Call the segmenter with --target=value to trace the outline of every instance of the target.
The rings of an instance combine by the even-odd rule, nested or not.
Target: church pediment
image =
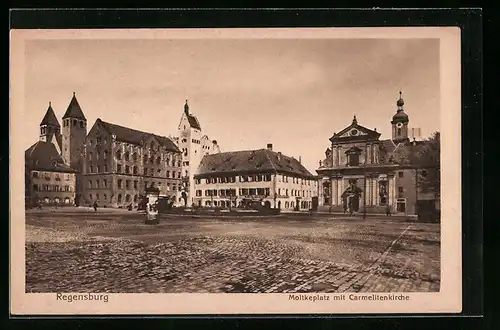
[[[334,134],[330,139],[331,142],[351,142],[363,140],[378,140],[381,134],[375,131],[362,126],[357,123],[356,117],[354,117],[352,124],[345,128],[339,132]]]

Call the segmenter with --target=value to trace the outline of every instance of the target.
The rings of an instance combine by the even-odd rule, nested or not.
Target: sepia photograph
[[[460,310],[460,168],[448,161],[460,159],[459,29],[447,28],[360,29],[294,29],[120,30],[14,31],[10,39],[19,55],[11,96],[11,136],[16,154],[10,157],[17,184],[11,217],[11,246],[14,250],[20,303],[43,313],[96,313],[115,304],[114,313],[278,312],[378,312],[389,303],[387,312]],[[175,293],[178,306],[154,306],[124,293],[157,300]],[[198,295],[204,307],[194,308]]]

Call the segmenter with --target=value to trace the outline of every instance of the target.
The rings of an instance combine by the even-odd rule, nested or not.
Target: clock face
[[[399,122],[401,123],[397,123],[396,126],[397,128],[401,128],[403,125],[403,123]]]
[[[353,129],[352,131],[351,129],[351,134],[352,136],[356,136],[358,133],[359,132],[355,129]]]

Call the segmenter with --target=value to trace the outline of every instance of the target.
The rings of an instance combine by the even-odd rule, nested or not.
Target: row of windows
[[[215,200],[211,201],[212,200],[208,200],[206,201],[205,202],[205,206],[210,207],[212,206],[217,207],[230,207],[230,205],[234,207],[236,207],[236,201],[230,201],[218,200],[220,201]],[[311,208],[312,204],[312,202],[307,201],[303,201],[299,204],[301,209],[304,209]],[[295,202],[293,202],[285,201],[284,206],[285,209],[293,208],[297,207],[296,206]],[[278,208],[279,208],[283,207],[282,206],[281,201],[278,202]],[[198,205],[201,206],[201,201],[202,200],[198,201]],[[241,203],[239,203],[239,206],[241,206]]]
[[[239,190],[239,196],[270,196],[270,188],[243,188]],[[289,192],[289,189],[283,189],[279,188],[277,192],[278,196],[283,196],[290,197],[288,196],[298,197],[312,197],[313,193],[309,190],[299,190],[291,189]],[[235,196],[237,190],[233,189],[219,189],[221,190],[213,189],[205,190],[204,195],[207,196]],[[196,196],[200,197],[203,196],[202,190],[196,190]]]
[[[238,177],[238,182],[268,182],[272,180],[272,177],[269,173],[264,175],[246,175],[235,177],[237,176],[222,177],[218,177],[206,178],[204,182],[208,184],[213,183],[235,183]],[[285,175],[278,176],[278,181],[288,183],[290,178],[293,183],[300,183],[304,185],[311,185],[312,180],[303,179],[295,177],[289,177]],[[196,179],[196,184],[201,184],[202,179]]]
[[[139,175],[138,167],[134,166],[131,167],[127,165],[123,167],[121,164],[117,164],[116,173]],[[101,172],[101,167],[98,165],[93,166],[89,166],[88,173],[107,173],[108,171],[108,166],[106,165],[103,166],[103,171]],[[166,178],[181,178],[181,172],[167,171],[165,173]],[[143,168],[143,175],[147,175],[154,176],[155,174],[155,168]],[[159,177],[161,173],[161,169],[157,169],[156,173]],[[187,170],[186,173],[187,176]]]
[[[69,181],[71,177],[71,174],[68,173],[64,175],[59,173],[45,172],[41,172],[33,171],[32,173],[32,177],[35,178],[43,177],[44,178],[49,181],[52,177],[53,174],[55,180],[57,181],[61,181],[63,178],[67,181]]]
[[[59,128],[55,127],[47,126],[49,127],[41,127],[40,130],[41,135],[44,135],[48,133],[59,133]]]
[[[134,189],[138,189],[139,183],[137,180],[133,181],[129,180],[125,180],[119,179],[117,182],[117,187],[121,189],[123,188],[130,189],[132,185]],[[96,181],[90,180],[88,182],[88,188],[92,189],[93,188],[99,189],[100,188],[108,188],[108,181],[105,179],[101,180],[94,180]],[[161,188],[162,184],[161,182],[156,182],[158,183],[146,181],[144,183],[145,188],[150,187],[156,187]],[[176,191],[178,186],[180,192],[182,187],[175,184],[172,185],[172,191]],[[167,182],[167,190],[170,190],[171,184]]]
[[[63,192],[72,192],[73,190],[73,188],[71,186],[67,185],[62,186],[58,185],[42,185],[34,184],[33,186],[33,190],[36,191],[44,191]]]
[[[73,119],[72,122],[72,126],[75,127],[79,124],[80,128],[84,128],[85,126],[85,122],[81,120],[79,121],[78,121],[75,119]],[[70,119],[65,119],[63,122],[63,126],[66,127],[70,126]]]
[[[130,195],[129,194],[125,195],[125,198],[122,197],[122,194],[118,194],[117,197],[117,201],[118,203],[122,203],[124,198],[124,200],[127,204],[128,203],[132,202],[137,203],[139,199],[138,195],[134,195],[133,197]],[[98,193],[94,196],[93,194],[89,194],[89,200],[93,201],[95,196],[95,202],[96,201],[100,201],[101,199],[101,195]],[[108,201],[108,197],[107,194],[102,194],[103,201]]]
[[[133,153],[131,156],[127,151],[123,156],[121,150],[117,151],[116,156],[117,160],[122,160],[122,158],[126,161],[131,161],[129,160],[137,161],[138,157],[137,153]],[[160,165],[162,161],[161,157],[157,157],[145,155],[143,157],[143,163],[145,164],[147,163]],[[181,166],[181,160],[174,156],[170,157],[167,156],[165,160],[166,166],[170,166],[175,167],[177,163],[178,168],[179,167]]]

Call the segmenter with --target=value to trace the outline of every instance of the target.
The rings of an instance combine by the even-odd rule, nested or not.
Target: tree
[[[429,138],[414,145],[408,145],[402,148],[397,148],[391,156],[391,161],[394,163],[405,166],[413,166],[418,169],[418,186],[423,193],[433,193],[437,199],[440,195],[440,132],[434,132]]]
[[[427,192],[434,193],[435,197],[440,197],[440,133],[435,131],[432,136],[424,141],[424,143],[419,146],[416,151],[415,158],[416,165],[423,169],[419,173],[419,185],[422,192]]]

